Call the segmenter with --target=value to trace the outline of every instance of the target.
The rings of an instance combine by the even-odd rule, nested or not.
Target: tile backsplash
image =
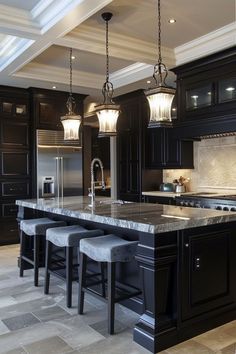
[[[187,191],[207,191],[229,193],[229,192],[236,193],[236,139],[235,135],[230,137],[209,139],[202,140],[198,142],[194,142],[194,170],[185,170],[181,169],[177,170],[163,170],[163,180],[166,184],[168,182],[173,182],[173,180],[182,176],[191,179],[186,185]]]

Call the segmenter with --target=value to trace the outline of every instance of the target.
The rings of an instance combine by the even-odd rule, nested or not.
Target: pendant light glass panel
[[[79,131],[81,123],[81,118],[79,115],[71,116],[73,115],[69,115],[61,117],[61,121],[64,129],[64,140],[79,140]]]
[[[146,92],[146,96],[148,100],[150,109],[150,118],[149,127],[157,127],[163,125],[163,122],[170,125],[172,121],[171,120],[171,107],[172,103],[175,93],[175,89],[168,88],[164,87],[160,87],[153,90],[147,94]]]
[[[116,136],[117,132],[116,131],[116,126],[119,114],[120,113],[119,106],[115,105],[110,105],[110,109],[109,106],[101,105],[102,106],[97,106],[97,114],[99,122],[99,137],[114,136]]]

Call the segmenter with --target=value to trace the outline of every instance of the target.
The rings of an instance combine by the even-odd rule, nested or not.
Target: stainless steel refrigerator
[[[78,146],[78,142],[68,141],[64,141],[63,135],[63,131],[37,130],[37,198],[70,196],[83,195],[82,155],[82,150],[80,146]]]

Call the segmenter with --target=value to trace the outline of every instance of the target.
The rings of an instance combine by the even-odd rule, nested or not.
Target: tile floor
[[[116,335],[110,337],[106,331],[106,311],[104,303],[86,294],[85,311],[85,316],[78,316],[76,306],[68,310],[65,305],[65,298],[64,283],[52,276],[49,296],[43,294],[43,271],[41,272],[39,289],[33,286],[33,274],[31,270],[25,272],[24,278],[19,278],[17,265],[18,245],[0,247],[0,353],[15,354],[90,354],[146,354],[150,353],[132,341],[132,329],[139,316],[118,304],[116,308]],[[203,334],[162,352],[160,354],[236,354],[236,320],[228,324]],[[75,286],[73,293],[73,301],[76,305],[77,287]]]

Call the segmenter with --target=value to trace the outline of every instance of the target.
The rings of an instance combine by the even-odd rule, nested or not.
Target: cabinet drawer
[[[2,215],[0,215],[4,218],[15,218],[17,217],[18,207],[18,206],[14,204],[16,203],[3,203],[2,205],[2,210],[1,208]]]
[[[1,229],[0,238],[0,246],[3,245],[18,243],[19,243],[19,238],[18,225],[17,221],[13,220],[9,220],[11,221],[1,221],[0,224]]]
[[[29,154],[30,153],[26,152],[10,151],[12,152],[1,152],[1,174],[4,176],[25,176],[29,175]]]
[[[2,187],[1,189],[2,193],[2,197],[14,197],[25,196],[25,197],[29,195],[29,183],[28,181],[24,182],[23,181],[21,182],[1,182]]]

